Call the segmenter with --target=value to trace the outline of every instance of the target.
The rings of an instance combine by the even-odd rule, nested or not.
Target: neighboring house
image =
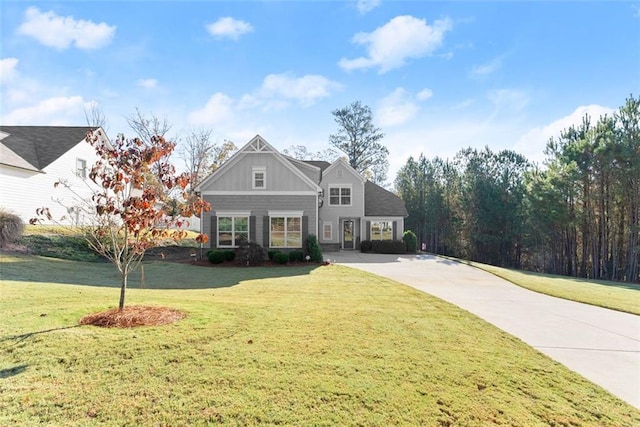
[[[25,223],[36,216],[36,209],[47,206],[55,220],[65,217],[62,223],[69,224],[83,222],[82,199],[89,199],[91,195],[90,181],[87,176],[98,157],[94,149],[84,138],[91,127],[35,126],[0,126],[0,207],[19,215]],[[73,192],[61,185],[54,188],[55,183],[62,180],[72,187]]]
[[[302,161],[285,156],[276,150],[261,137],[257,135],[213,173],[200,183],[196,189],[213,208],[202,217],[202,231],[210,236],[210,247],[234,248],[242,237],[257,243],[267,249],[293,249],[302,248],[308,234],[315,234],[324,250],[357,249],[362,240],[397,240],[402,238],[407,211],[402,200],[387,190],[363,178],[343,158],[331,163],[320,161]]]

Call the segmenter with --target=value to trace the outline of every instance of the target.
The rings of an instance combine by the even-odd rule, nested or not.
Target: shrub
[[[323,262],[323,255],[322,250],[318,242],[317,238],[314,234],[310,234],[306,240],[305,249],[305,253],[309,256],[311,261],[316,262]]]
[[[302,262],[304,259],[304,254],[302,251],[298,250],[293,250],[288,253],[288,260],[292,262]]]
[[[3,209],[0,209],[0,247],[3,247],[8,244],[16,241],[23,235],[24,224],[20,217]]]
[[[404,241],[400,240],[394,241],[372,241],[372,252],[376,253],[385,254],[401,254],[406,253],[405,245]]]
[[[280,253],[280,251],[276,250],[270,250],[267,252],[268,258],[270,261],[274,261],[274,256],[278,253]]]
[[[285,264],[289,261],[289,254],[281,252],[277,252],[274,256],[273,259],[275,263],[284,265]]]
[[[254,242],[248,242],[245,240],[240,243],[240,245],[236,251],[235,264],[242,266],[255,266],[262,265],[265,259],[266,254],[264,248],[260,245]]]
[[[361,252],[365,253],[367,252],[371,252],[373,247],[372,242],[372,241],[367,240],[363,240],[362,242],[361,240],[360,248]]]
[[[403,237],[402,240],[404,241],[406,252],[411,253],[416,253],[418,245],[417,241],[417,237],[415,233],[410,230],[408,230],[403,233]]]
[[[212,250],[207,253],[208,258],[211,263],[214,264],[219,264],[224,262],[225,260],[225,252],[221,250]]]
[[[226,261],[234,261],[236,255],[234,250],[223,250],[225,262]]]

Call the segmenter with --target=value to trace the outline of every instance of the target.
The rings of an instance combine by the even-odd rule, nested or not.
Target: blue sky
[[[372,1],[192,1],[97,2],[93,1],[1,1],[0,38],[1,124],[48,125],[85,125],[84,108],[94,103],[107,115],[109,134],[130,133],[124,117],[133,115],[136,108],[172,122],[174,136],[184,135],[191,129],[212,129],[215,141],[231,140],[240,146],[258,133],[278,149],[304,144],[312,152],[329,148],[328,136],[337,130],[331,111],[358,100],[371,107],[390,153],[390,183],[410,155],[451,157],[462,148],[488,146],[494,150],[514,149],[534,161],[541,161],[546,140],[588,113],[596,117],[617,109],[632,92],[637,97],[640,87],[640,2],[556,1],[453,1]]]

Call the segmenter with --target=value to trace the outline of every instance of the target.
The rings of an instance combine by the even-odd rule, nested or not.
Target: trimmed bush
[[[417,237],[415,233],[410,230],[408,230],[403,233],[403,237],[402,240],[404,241],[406,252],[411,253],[416,253],[418,245],[417,241]]]
[[[226,261],[234,261],[236,255],[234,250],[223,250],[225,262]]]
[[[211,250],[213,251],[208,251],[207,256],[210,263],[215,264],[220,264],[224,262],[225,260],[225,251],[219,250]]]
[[[273,257],[273,260],[275,263],[283,265],[288,263],[289,259],[290,259],[289,254],[281,252],[277,252]]]
[[[360,248],[361,252],[365,253],[367,252],[371,252],[373,248],[372,241],[367,240],[363,240],[362,242],[361,240]]]
[[[3,209],[0,209],[0,247],[3,247],[10,243],[13,243],[22,237],[24,225],[20,217]]]
[[[288,260],[292,262],[302,262],[304,259],[304,254],[302,251],[298,250],[293,250],[288,253]]]
[[[376,253],[385,254],[402,254],[406,253],[405,245],[404,241],[400,240],[394,241],[372,241],[372,252]]]
[[[271,250],[267,251],[268,258],[270,261],[274,261],[274,256],[278,253],[280,253],[280,251],[276,250]]]
[[[235,261],[236,265],[243,266],[257,266],[262,265],[264,261],[267,254],[262,246],[254,242],[248,242],[245,240],[240,243],[240,245],[236,251],[236,256]]]
[[[323,255],[322,250],[318,242],[317,238],[314,234],[310,234],[307,238],[305,244],[305,254],[310,256],[310,260],[314,262],[323,262]]]

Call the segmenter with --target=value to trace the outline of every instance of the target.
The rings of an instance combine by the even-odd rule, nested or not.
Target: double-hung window
[[[371,221],[371,227],[370,234],[371,240],[393,240],[393,226],[391,221]]]
[[[81,178],[86,178],[87,176],[87,163],[85,159],[77,158],[76,159],[76,175]]]
[[[352,193],[352,189],[350,185],[329,185],[329,205],[334,206],[351,206]]]
[[[287,214],[270,213],[270,247],[285,248],[302,248],[302,213],[298,214],[287,213]]]
[[[249,215],[233,214],[229,214],[227,215],[219,215],[217,222],[217,229],[218,247],[238,247],[242,240],[249,240]]]
[[[252,189],[266,189],[266,167],[262,167],[253,167],[252,172]]]

